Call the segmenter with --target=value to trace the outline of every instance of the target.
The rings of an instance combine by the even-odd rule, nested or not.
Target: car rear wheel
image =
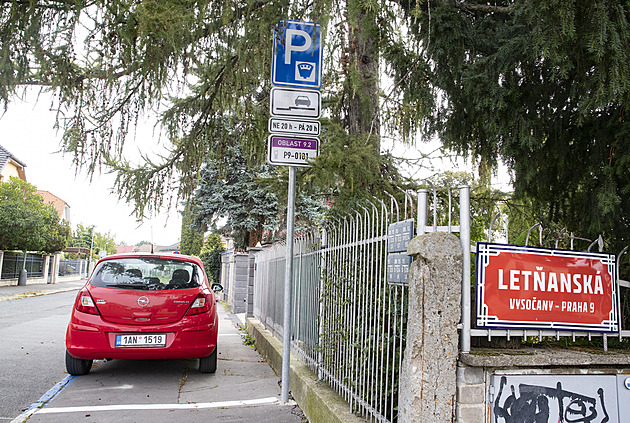
[[[217,352],[218,348],[216,347],[212,354],[206,357],[199,358],[199,371],[202,373],[215,373],[217,366]]]
[[[66,360],[65,358],[67,372],[71,375],[83,375],[88,374],[92,366],[93,360],[87,359],[82,359],[76,358],[72,356],[66,351]]]

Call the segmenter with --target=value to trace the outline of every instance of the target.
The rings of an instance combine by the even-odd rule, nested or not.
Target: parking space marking
[[[280,403],[279,398],[275,397],[264,398],[249,400],[221,401],[217,402],[205,403],[175,404],[128,404],[97,406],[81,406],[69,407],[43,408],[36,411],[32,414],[47,414],[62,413],[85,412],[109,411],[132,410],[170,410],[193,409],[200,409],[223,408],[251,406],[268,405]]]

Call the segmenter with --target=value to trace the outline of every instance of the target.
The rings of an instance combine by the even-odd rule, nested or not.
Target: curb
[[[79,287],[70,287],[68,288],[62,288],[51,290],[37,290],[27,291],[22,293],[5,296],[0,295],[0,302],[4,301],[8,301],[18,299],[35,297],[64,292],[72,291],[80,289]]]
[[[303,363],[293,354],[291,354],[290,377],[289,383],[292,396],[309,421],[313,423],[323,422],[338,423],[365,423],[365,419],[357,416],[351,412],[349,404],[338,395],[329,385],[322,381]],[[256,347],[259,352],[277,374],[281,374],[282,368],[282,343],[256,319],[247,318],[247,331],[254,338]]]

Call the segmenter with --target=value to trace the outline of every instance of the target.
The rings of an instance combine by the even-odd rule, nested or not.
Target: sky
[[[88,226],[95,225],[95,230],[100,233],[110,233],[117,244],[133,245],[142,241],[152,241],[158,245],[170,245],[180,241],[181,225],[181,217],[176,209],[164,210],[156,216],[139,223],[132,215],[132,207],[121,201],[111,191],[115,177],[109,174],[95,175],[91,182],[86,174],[75,175],[70,156],[58,153],[61,137],[61,133],[54,130],[55,116],[49,109],[50,101],[45,97],[36,102],[34,97],[23,102],[17,100],[9,104],[7,112],[0,116],[0,144],[26,165],[25,172],[27,181],[39,189],[48,191],[65,201],[70,207],[71,224],[73,231],[77,224]],[[135,140],[129,140],[130,151],[138,150],[138,146],[134,149]],[[151,135],[153,126],[149,125],[145,132]],[[143,146],[150,149],[151,143]]]

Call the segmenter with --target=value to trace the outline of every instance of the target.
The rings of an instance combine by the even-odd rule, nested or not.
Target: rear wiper
[[[127,288],[131,289],[138,288],[143,288],[147,287],[147,285],[141,282],[139,283],[114,283],[106,284],[107,287]]]

